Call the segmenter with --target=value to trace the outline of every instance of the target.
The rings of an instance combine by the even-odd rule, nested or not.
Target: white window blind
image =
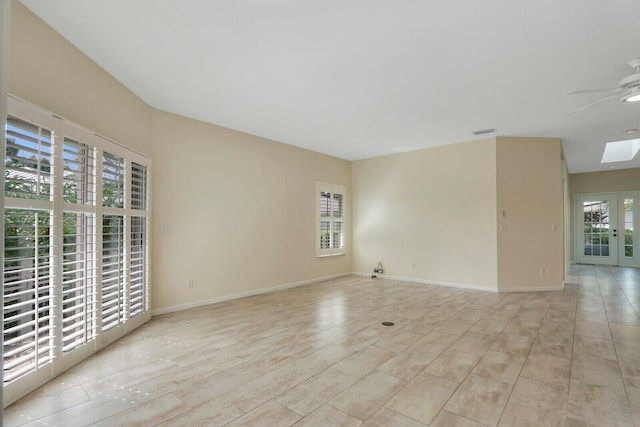
[[[124,208],[124,184],[125,166],[123,158],[104,151],[102,162],[102,177],[103,207]]]
[[[317,242],[316,247],[318,256],[335,255],[341,255],[346,253],[345,220],[345,207],[346,187],[341,185],[318,182],[316,186],[316,196],[317,204],[316,208],[317,216],[316,234],[317,238]]]
[[[131,221],[131,264],[129,278],[130,276],[130,316],[134,317],[146,311],[148,303],[146,282],[148,282],[148,270],[147,225],[147,217],[132,216]]]
[[[68,351],[94,340],[97,332],[96,257],[96,245],[95,214],[72,212],[64,212],[63,258],[62,305],[62,337],[63,351]]]
[[[44,200],[51,200],[51,181],[52,148],[51,143],[52,135],[51,131],[13,117],[7,117],[5,166],[4,174],[5,178],[5,197],[11,197]]]
[[[4,216],[5,230],[4,271],[4,317],[3,321],[4,337],[4,382],[10,382],[24,374],[39,368],[52,359],[54,345],[52,277],[51,262],[52,258],[51,219],[51,212],[36,210],[5,209]]]
[[[126,320],[126,315],[125,308],[127,304],[125,266],[124,217],[120,215],[103,215],[103,222],[102,275],[102,330],[105,331],[121,324]]]
[[[13,401],[124,334],[149,319],[150,241],[150,160],[84,129],[20,101],[9,98],[5,156],[4,265],[4,395],[6,403]]]
[[[95,165],[96,161],[95,156],[95,148],[87,144],[65,137],[64,142],[64,154],[63,158],[64,164],[64,201],[68,203],[81,204],[87,204],[91,205],[95,204],[95,192],[96,178]]]
[[[132,163],[131,182],[131,208],[137,210],[147,210],[147,168],[134,162]]]

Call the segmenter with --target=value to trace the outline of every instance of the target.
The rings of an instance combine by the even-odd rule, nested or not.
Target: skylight
[[[608,163],[626,161],[632,160],[640,149],[640,139],[633,139],[629,140],[617,141],[607,143],[600,163]]]

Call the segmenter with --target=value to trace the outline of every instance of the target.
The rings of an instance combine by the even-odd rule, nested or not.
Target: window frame
[[[342,256],[347,254],[347,189],[345,185],[317,181],[316,184],[315,201],[316,216],[315,233],[316,257]],[[322,216],[322,205],[321,200],[323,192],[330,194],[329,212],[329,216]],[[323,247],[323,240],[322,238],[323,224],[329,222],[330,237],[329,238],[329,248]],[[335,216],[334,203],[334,195],[340,195],[342,199],[342,217]],[[341,223],[341,246],[336,247],[333,237],[333,232],[337,223]]]
[[[8,96],[7,115],[26,124],[51,131],[51,191],[48,199],[23,197],[4,197],[4,213],[11,210],[46,211],[51,216],[50,235],[52,239],[49,270],[51,295],[55,324],[51,326],[52,351],[49,360],[41,366],[37,365],[3,385],[4,404],[10,404],[144,323],[151,318],[150,296],[151,224],[151,186],[152,168],[151,159],[98,134],[15,97]],[[102,305],[103,217],[112,215],[123,216],[122,245],[124,253],[123,316],[118,324],[106,331],[102,329],[103,314]],[[103,206],[103,153],[124,157],[124,172],[120,198],[123,206]],[[129,255],[134,244],[131,229],[134,217],[143,219],[145,229],[143,234],[138,233],[135,246],[143,254],[135,259],[136,271],[141,272],[135,286],[143,288],[133,316],[130,298],[130,275],[133,262]],[[66,149],[67,143],[84,144],[90,148],[85,169],[87,177],[74,176],[68,164],[80,165],[80,159],[74,158],[74,153]],[[144,186],[138,186],[137,200],[144,199],[144,203],[132,207],[132,183],[137,179],[133,174],[144,168]],[[88,216],[92,218],[91,225],[85,228],[81,219],[75,220],[79,230],[74,233],[73,226],[64,222],[65,216],[74,217],[79,218]],[[84,276],[70,277],[64,270],[71,271],[70,260],[78,269],[93,270]],[[83,197],[68,197],[66,188],[80,182],[78,190],[82,189]],[[79,327],[70,328],[75,317],[82,318],[86,325],[82,335]],[[79,283],[77,297],[68,293],[70,283]],[[89,238],[83,237],[80,229],[92,233]],[[68,305],[78,300],[78,311]],[[90,247],[82,249],[84,243],[90,243]],[[73,247],[65,249],[65,241]]]

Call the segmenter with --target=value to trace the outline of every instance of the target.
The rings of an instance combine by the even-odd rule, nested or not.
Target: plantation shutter
[[[150,159],[42,110],[10,97],[8,101],[9,116],[5,130],[6,145],[4,169],[5,187],[3,275],[4,281],[3,353],[5,402],[12,402],[149,319],[150,233]]]
[[[142,215],[147,215],[148,199],[147,167],[132,161],[131,168],[131,206],[132,210],[131,221],[131,230],[130,271],[129,275],[130,281],[130,290],[129,311],[132,318],[147,310],[148,302],[148,295],[147,291],[148,277],[149,257],[147,231],[148,224],[147,217]]]
[[[9,382],[29,372],[35,371],[52,360],[54,353],[53,275],[51,268],[53,253],[51,226],[53,205],[51,195],[52,137],[52,131],[10,116],[7,120],[4,176],[5,180],[4,241],[4,314],[3,322],[4,342],[3,356],[4,362],[4,382]]]
[[[103,233],[102,237],[103,241],[102,250],[102,330],[106,331],[115,327],[123,323],[126,318],[125,308],[126,306],[126,286],[124,266],[125,259],[124,246],[125,248],[124,235],[124,217],[120,215],[103,215]]]
[[[339,185],[318,182],[316,186],[318,204],[317,205],[317,256],[334,255],[340,255],[345,253],[345,201],[346,187]]]
[[[69,351],[96,338],[97,331],[97,306],[95,220],[95,214],[72,212],[64,212],[64,221],[63,249],[62,332],[63,351]]]
[[[48,130],[9,116],[7,120],[6,139],[5,168],[5,197],[25,198],[50,201],[51,197],[52,132]]]
[[[65,136],[63,151],[63,198],[64,202],[63,223],[62,334],[62,351],[67,352],[94,340],[97,335],[97,288],[95,195],[96,191],[96,149],[92,146]]]

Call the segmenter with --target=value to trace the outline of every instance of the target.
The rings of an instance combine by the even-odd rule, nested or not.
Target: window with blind
[[[317,203],[316,210],[317,214],[316,229],[316,251],[318,256],[339,255],[346,254],[345,219],[346,187],[341,185],[318,182],[316,185],[316,197]]]
[[[13,401],[150,318],[149,307],[149,186],[150,160],[88,131],[20,101],[10,98],[6,131],[4,238],[4,391],[5,401]]]

